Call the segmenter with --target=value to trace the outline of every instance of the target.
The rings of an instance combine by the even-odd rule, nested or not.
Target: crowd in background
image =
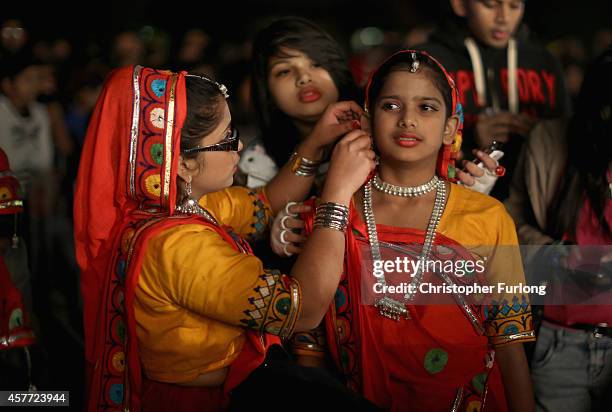
[[[10,159],[12,169],[21,181],[25,200],[25,212],[19,222],[19,230],[28,247],[27,258],[30,275],[29,296],[24,298],[31,313],[39,344],[33,349],[34,381],[46,389],[70,390],[75,404],[79,403],[82,392],[82,320],[78,270],[75,259],[72,222],[73,192],[80,154],[89,120],[106,75],[114,68],[141,63],[148,67],[195,71],[207,74],[226,84],[230,91],[233,117],[241,132],[241,138],[247,145],[257,134],[250,93],[250,78],[251,38],[246,38],[241,42],[227,42],[222,38],[213,38],[204,27],[187,28],[180,33],[173,33],[151,26],[117,32],[108,48],[92,43],[83,50],[77,50],[68,38],[40,38],[30,35],[29,28],[18,19],[6,18],[1,23],[0,68],[3,95],[20,93],[24,108],[32,103],[37,109],[29,118],[34,125],[22,124],[24,139],[18,142]],[[391,52],[426,42],[435,25],[425,24],[406,28],[405,32],[387,31],[373,27],[365,27],[352,33],[347,50],[352,73],[359,87],[364,86],[370,72],[382,62]],[[577,98],[586,66],[612,43],[612,27],[602,27],[589,39],[585,40],[568,32],[567,36],[549,42],[546,47],[558,59],[565,77],[565,84],[572,102]],[[64,373],[67,367],[72,373]]]

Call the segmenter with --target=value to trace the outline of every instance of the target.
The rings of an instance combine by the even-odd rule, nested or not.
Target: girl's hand
[[[272,225],[270,240],[272,250],[279,256],[290,256],[301,251],[301,245],[306,238],[299,233],[294,232],[304,228],[304,222],[300,218],[299,214],[309,212],[311,207],[301,203],[289,202],[276,216]]]
[[[363,111],[359,105],[353,101],[342,101],[329,105],[315,126],[311,134],[306,138],[306,142],[311,143],[315,148],[321,149],[333,143],[340,137],[351,131],[361,127],[360,120]]]
[[[361,130],[354,130],[341,139],[334,149],[332,154],[330,166],[326,179],[325,187],[321,196],[321,200],[325,202],[333,202],[348,205],[352,196],[363,184],[372,170],[375,168],[375,154],[371,147],[371,138],[369,134]]]
[[[471,161],[464,161],[464,170],[457,170],[457,175],[459,178],[461,183],[473,190],[477,191],[484,194],[489,194],[499,177],[505,173],[505,169],[494,159],[483,151],[475,150],[475,154],[481,162],[477,165]]]

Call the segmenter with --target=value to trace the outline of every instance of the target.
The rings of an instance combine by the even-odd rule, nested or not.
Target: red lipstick
[[[321,93],[316,87],[310,86],[308,86],[301,89],[298,95],[299,99],[302,103],[307,103],[314,102],[320,99],[321,97]]]

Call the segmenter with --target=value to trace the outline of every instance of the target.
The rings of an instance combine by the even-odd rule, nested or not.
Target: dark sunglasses
[[[240,142],[239,137],[239,132],[236,127],[232,127],[231,134],[227,138],[220,142],[216,144],[211,145],[202,147],[196,147],[184,150],[181,152],[186,154],[193,153],[203,152],[218,151],[238,151],[239,146]]]

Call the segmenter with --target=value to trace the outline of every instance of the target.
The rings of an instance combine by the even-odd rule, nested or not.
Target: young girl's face
[[[403,70],[389,72],[372,110],[373,116],[373,133],[375,142],[383,162],[409,162],[435,166],[441,144],[451,144],[459,121],[455,115],[447,119],[446,114],[447,110],[441,93],[430,78],[431,74],[424,71],[413,73]]]
[[[307,122],[316,122],[328,105],[337,101],[339,97],[339,92],[329,72],[311,59],[305,54],[295,49],[282,48],[283,56],[276,56],[269,59],[268,86],[272,97],[277,107],[292,119]]]

